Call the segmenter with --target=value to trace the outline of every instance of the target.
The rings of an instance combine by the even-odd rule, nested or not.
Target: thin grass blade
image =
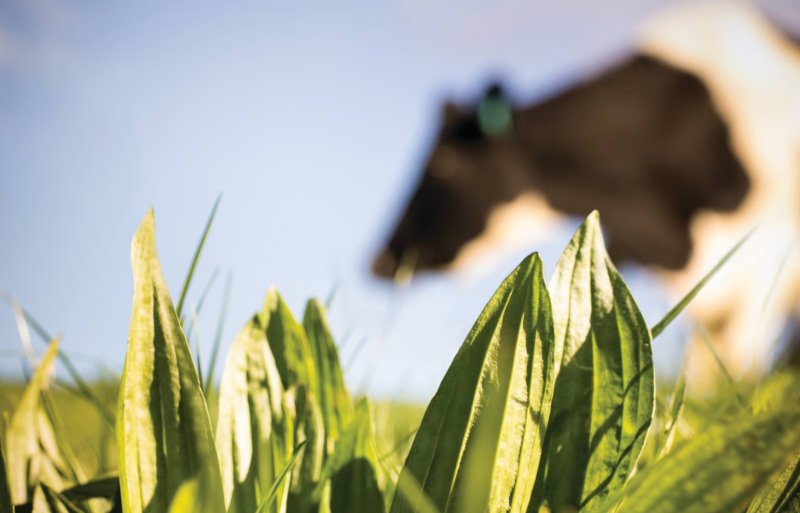
[[[179,318],[181,317],[186,296],[202,251],[222,197],[221,193],[216,198],[202,234],[197,246],[189,269],[183,283],[176,309],[176,313]]]

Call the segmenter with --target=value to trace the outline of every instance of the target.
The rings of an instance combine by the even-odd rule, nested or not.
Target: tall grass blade
[[[600,511],[627,513],[727,513],[744,510],[755,495],[774,473],[789,461],[793,452],[800,448],[800,431],[796,428],[800,420],[800,408],[794,407],[754,415],[749,412],[732,422],[711,426],[693,438],[679,445],[666,457],[635,476],[620,493],[608,497]]]
[[[347,391],[336,345],[334,341],[327,323],[325,309],[319,301],[313,299],[308,301],[303,319],[303,325],[308,338],[314,359],[315,368],[318,379],[318,386],[316,393],[319,402],[326,434],[326,452],[330,453],[344,426],[351,421],[353,413],[352,399]]]
[[[75,393],[94,406],[108,427],[113,428],[115,420],[114,413],[83,378],[77,368],[67,354],[63,351],[59,350],[57,357],[67,371],[71,378],[75,384]],[[30,312],[20,306],[21,311],[24,315],[24,319],[33,331],[38,335],[40,339],[46,343],[50,343],[54,338]]]
[[[6,438],[8,481],[11,497],[14,504],[22,504],[31,500],[31,494],[38,484],[45,484],[58,489],[70,484],[77,482],[77,477],[61,451],[53,424],[44,404],[44,394],[48,389],[54,368],[54,362],[58,349],[58,340],[54,340],[44,355],[39,365],[35,370],[9,422]]]
[[[220,391],[219,411],[216,435],[216,444],[220,460],[224,494],[228,513],[251,513],[256,510],[288,461],[293,445],[293,425],[284,400],[284,391],[276,365],[267,343],[265,331],[257,316],[248,322],[231,347],[223,373]],[[279,499],[270,511],[280,512],[284,508],[289,487],[279,489]]]
[[[368,401],[360,399],[351,422],[344,430],[336,445],[335,451],[325,464],[317,494],[321,495],[324,486],[330,485],[330,513],[347,513],[356,511],[366,513],[383,513],[386,509],[382,491],[386,485],[384,473],[379,461],[375,439],[371,412]]]
[[[304,443],[301,459],[292,471],[287,511],[294,513],[314,513],[322,510],[319,499],[314,493],[320,480],[321,471],[325,456],[325,448],[324,425],[320,409],[313,395],[309,393],[304,386],[298,386],[289,396],[294,396],[295,418],[295,440],[300,443]]]
[[[183,283],[176,309],[176,315],[181,318],[184,304],[188,290],[190,285],[201,253],[210,230],[219,205],[222,197],[220,193],[215,201],[201,237],[196,248],[191,264]]]
[[[216,328],[206,379],[203,390],[207,397],[213,385],[215,372],[222,340],[228,304],[229,304],[232,281],[232,275],[229,273],[226,279],[222,302]]]
[[[659,457],[662,457],[671,450],[674,440],[676,432],[677,424],[684,407],[685,397],[686,381],[685,374],[682,374],[679,379],[675,387],[672,397],[670,408],[670,413],[664,428],[663,441],[659,451]]]
[[[589,215],[567,246],[559,260],[550,286],[556,339],[563,344],[563,358],[555,389],[552,412],[546,440],[546,475],[539,475],[545,481],[537,487],[532,510],[536,511],[544,499],[557,511],[579,510],[590,511],[607,494],[621,487],[637,463],[654,410],[654,376],[650,333],[628,289],[607,255],[603,241],[598,213]]]
[[[392,513],[419,512],[431,505],[442,512],[477,513],[500,511],[522,512],[526,510],[542,453],[542,439],[547,424],[557,367],[561,351],[554,338],[550,301],[542,274],[542,265],[537,253],[525,259],[502,283],[486,305],[454,359],[426,411],[398,480],[419,483],[418,494],[396,493],[391,505]]]
[[[307,442],[305,440],[296,446],[291,457],[279,474],[273,483],[266,496],[261,503],[255,513],[264,513],[265,509],[270,507],[276,499],[279,491],[284,485],[287,478],[297,463]]]
[[[159,512],[167,511],[179,487],[205,470],[208,474],[205,487],[221,489],[220,475],[208,411],[188,345],[162,275],[156,252],[154,218],[152,209],[145,217],[133,238],[131,254],[134,282],[133,307],[125,366],[120,387],[117,421],[117,443],[122,501],[126,513]],[[209,508],[223,512],[224,505],[220,494],[211,494],[212,501],[218,495],[220,501],[210,503]]]
[[[697,295],[702,289],[731,258],[751,236],[756,229],[752,229],[733,246],[719,261],[660,321],[653,326],[650,330],[652,338],[655,338],[663,332],[666,328],[686,307]]]

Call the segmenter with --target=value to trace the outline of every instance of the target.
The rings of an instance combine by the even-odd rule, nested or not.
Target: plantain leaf
[[[273,354],[282,380],[283,385],[286,390],[299,386],[305,387],[308,392],[316,393],[318,384],[313,355],[310,345],[303,328],[296,320],[288,307],[275,288],[271,287],[268,291],[260,321],[266,327],[268,343]]]
[[[791,462],[773,482],[769,483],[761,490],[748,509],[746,513],[795,513],[800,512],[800,450],[796,450]]]
[[[547,434],[544,482],[538,485],[531,511],[537,511],[544,499],[555,511],[572,510],[591,511],[594,505],[608,493],[621,487],[633,469],[641,451],[654,411],[654,380],[650,333],[629,291],[608,257],[603,242],[598,213],[590,214],[571,240],[558,262],[550,287],[552,296],[556,340],[563,344],[563,359],[555,389],[551,419]]]
[[[305,387],[301,386],[294,390],[295,394],[293,402],[296,410],[295,423],[295,441],[304,444],[301,460],[293,469],[287,510],[293,513],[304,513],[317,512],[320,505],[319,501],[314,492],[319,482],[325,452],[324,441],[324,428],[321,411],[313,396],[306,393]]]
[[[547,423],[560,349],[554,338],[550,302],[542,275],[542,265],[537,253],[526,258],[503,282],[486,305],[454,359],[426,411],[399,478],[401,493],[396,493],[391,505],[392,513],[424,511],[434,507],[443,513],[521,512],[526,510],[542,452],[542,439]]]
[[[353,414],[352,401],[346,387],[336,346],[327,323],[324,306],[317,300],[313,299],[308,301],[303,320],[303,325],[309,341],[318,378],[318,386],[315,394],[319,403],[326,434],[326,453],[331,454],[333,443],[339,436],[344,426],[350,422]]]
[[[221,490],[219,470],[208,411],[189,348],[163,278],[156,252],[154,218],[152,210],[145,216],[133,239],[131,254],[134,282],[133,306],[126,359],[120,389],[117,419],[117,441],[122,502],[125,513],[166,512],[180,487],[206,468],[206,487]],[[222,493],[210,493],[211,500],[220,501],[208,505],[214,511],[224,511]]]
[[[29,501],[36,485],[42,483],[55,488],[60,488],[77,481],[77,476],[67,461],[59,445],[54,426],[46,408],[44,396],[48,389],[54,368],[54,361],[58,353],[59,340],[52,341],[47,351],[42,358],[11,417],[6,435],[6,446],[8,453],[8,483],[13,504],[22,504]]]
[[[385,478],[379,460],[374,435],[371,411],[367,399],[361,399],[356,407],[354,418],[344,430],[331,457],[326,462],[321,475],[321,482],[317,490],[317,495],[322,495],[324,486],[330,486],[330,512],[335,513],[361,512],[366,513],[382,513],[386,511],[382,491],[385,486]]]
[[[220,462],[224,494],[229,512],[254,513],[288,461],[293,445],[293,427],[283,396],[283,389],[280,376],[267,342],[265,331],[257,315],[248,322],[231,347],[223,373],[221,384],[216,441]],[[285,507],[287,486],[276,491],[278,498],[271,511],[280,511]]]
[[[743,510],[762,485],[791,458],[792,452],[800,448],[800,431],[796,427],[800,419],[800,409],[794,407],[755,415],[749,414],[729,423],[713,425],[693,438],[678,445],[669,455],[635,476],[622,491],[607,497],[599,511],[626,513],[728,513]]]

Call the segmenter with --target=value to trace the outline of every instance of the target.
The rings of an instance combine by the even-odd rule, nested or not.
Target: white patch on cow
[[[751,176],[751,188],[743,204],[733,213],[704,212],[694,218],[691,228],[694,250],[687,269],[674,273],[662,273],[676,295],[685,293],[750,229],[758,225],[757,233],[728,266],[724,273],[707,286],[691,306],[694,316],[702,322],[711,324],[722,319],[727,319],[716,341],[725,352],[725,360],[737,375],[764,369],[774,339],[787,315],[800,302],[800,258],[796,243],[800,229],[800,50],[767,22],[752,4],[726,1],[684,4],[666,12],[647,23],[640,36],[641,47],[646,53],[698,75],[706,84],[719,111],[729,124],[733,146]]]
[[[535,249],[538,242],[545,240],[562,228],[567,218],[564,214],[552,208],[547,202],[542,194],[535,192],[526,192],[510,202],[500,204],[494,207],[488,217],[486,227],[480,235],[463,246],[448,269],[462,277],[473,278],[485,275],[503,258],[523,248]]]

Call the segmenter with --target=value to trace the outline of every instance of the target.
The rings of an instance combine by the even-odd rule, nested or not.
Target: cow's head
[[[529,166],[516,139],[513,107],[498,84],[489,86],[480,101],[471,106],[459,106],[449,102],[442,109],[441,128],[419,182],[404,212],[384,247],[373,263],[373,273],[383,277],[392,277],[402,265],[417,270],[440,269],[452,263],[466,243],[474,239],[484,231],[489,213],[497,204],[513,199],[524,186],[521,182],[526,174],[513,171],[523,166]]]

